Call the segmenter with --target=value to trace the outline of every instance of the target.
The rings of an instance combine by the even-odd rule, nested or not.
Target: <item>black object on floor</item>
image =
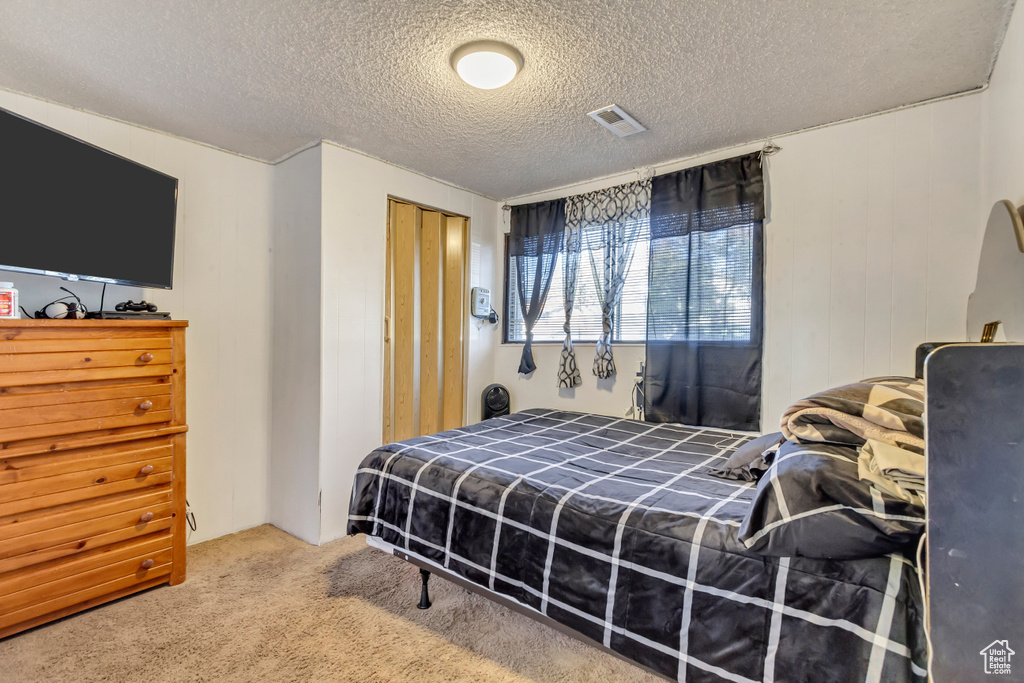
[[[428,587],[428,583],[430,576],[430,572],[421,568],[420,571],[422,581],[420,601],[417,607],[422,610],[428,609],[431,607],[431,603],[429,599]]]
[[[508,389],[500,384],[492,384],[483,389],[482,400],[482,418],[486,420],[495,417],[507,415],[510,413],[510,397]]]

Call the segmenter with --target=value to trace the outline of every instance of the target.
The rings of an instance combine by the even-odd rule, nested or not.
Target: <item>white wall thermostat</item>
[[[480,318],[484,318],[488,317],[491,311],[491,306],[490,289],[479,287],[474,287],[471,292],[472,296],[472,316]]]
[[[471,310],[471,315],[476,318],[488,321],[493,324],[498,323],[498,316],[491,304],[490,289],[479,287],[474,287],[471,292],[472,299]]]

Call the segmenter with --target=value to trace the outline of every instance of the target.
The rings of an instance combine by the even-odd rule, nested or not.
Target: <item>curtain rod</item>
[[[759,153],[763,164],[764,158],[773,156],[784,149],[773,142],[770,137],[765,139]],[[652,178],[656,175],[656,166],[644,166],[616,175],[624,175],[627,173],[634,172],[638,173],[638,180],[646,180]],[[507,201],[501,206],[502,212],[510,212],[512,207]],[[598,182],[593,180],[589,180],[574,184],[575,186],[582,185],[593,182]],[[528,204],[533,202],[524,202]],[[570,194],[565,197],[574,195]]]

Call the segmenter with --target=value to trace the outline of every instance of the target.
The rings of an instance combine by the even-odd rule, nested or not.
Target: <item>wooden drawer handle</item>
[[[153,403],[149,400],[144,400],[138,406],[140,410],[147,411],[153,408]]]
[[[153,512],[148,512],[143,514],[140,518],[140,522],[147,523],[151,521],[154,517]]]
[[[144,363],[148,363],[152,361],[154,357],[151,353],[147,352],[142,354],[139,358],[140,361]]]
[[[153,567],[155,563],[153,559],[146,559],[141,563],[140,568],[144,570],[147,570]]]
[[[151,474],[154,470],[154,465],[147,465],[142,467],[139,471],[139,475],[144,476]]]

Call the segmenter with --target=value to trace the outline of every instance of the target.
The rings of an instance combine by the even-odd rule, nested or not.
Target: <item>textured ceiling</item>
[[[267,0],[3,0],[0,4],[0,86],[82,108],[266,160],[275,160],[316,139],[327,139],[495,198],[507,198],[976,88],[987,82],[1013,0],[294,0],[273,3]],[[494,91],[478,91],[459,80],[447,62],[453,48],[475,39],[500,39],[520,49],[526,66],[512,84]],[[587,112],[616,102],[649,128],[648,132],[619,140],[585,116]]]

